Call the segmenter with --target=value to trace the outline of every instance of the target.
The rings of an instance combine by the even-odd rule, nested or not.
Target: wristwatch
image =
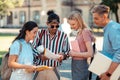
[[[112,74],[108,72],[106,72],[106,76],[111,77]]]

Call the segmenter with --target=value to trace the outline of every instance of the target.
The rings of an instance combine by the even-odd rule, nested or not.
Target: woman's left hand
[[[30,67],[26,69],[25,68],[26,72],[30,73],[35,71],[36,67],[37,66],[31,65],[27,65]]]
[[[70,49],[69,56],[74,57],[75,55],[75,51],[71,50]]]

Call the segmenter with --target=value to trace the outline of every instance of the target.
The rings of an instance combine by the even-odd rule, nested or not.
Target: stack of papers
[[[112,60],[101,53],[99,52],[98,51],[95,55],[93,60],[88,69],[90,71],[98,75],[100,75],[108,70],[109,67],[112,61]],[[110,79],[111,80],[118,80],[118,79],[120,76],[120,65],[119,65],[112,75]]]

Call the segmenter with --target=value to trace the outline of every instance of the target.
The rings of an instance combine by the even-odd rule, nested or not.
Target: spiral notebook
[[[106,71],[109,67],[112,61],[112,60],[101,53],[99,52],[98,51],[95,55],[93,60],[88,69],[90,71],[98,75],[102,74],[102,73],[106,72]],[[120,76],[120,64],[115,71],[113,73],[110,79],[111,80],[118,80],[118,79]]]

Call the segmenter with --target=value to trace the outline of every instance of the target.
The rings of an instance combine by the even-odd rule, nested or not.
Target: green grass
[[[5,55],[3,54],[7,52],[8,51],[0,51],[0,58],[1,57],[3,57],[1,55]]]
[[[12,36],[16,36],[18,34],[6,33],[0,33],[0,36],[2,37],[6,37],[9,36],[7,37]]]
[[[1,63],[2,57],[8,50],[12,42],[16,36],[16,34],[12,34],[4,33],[6,34],[0,33],[0,65]]]

